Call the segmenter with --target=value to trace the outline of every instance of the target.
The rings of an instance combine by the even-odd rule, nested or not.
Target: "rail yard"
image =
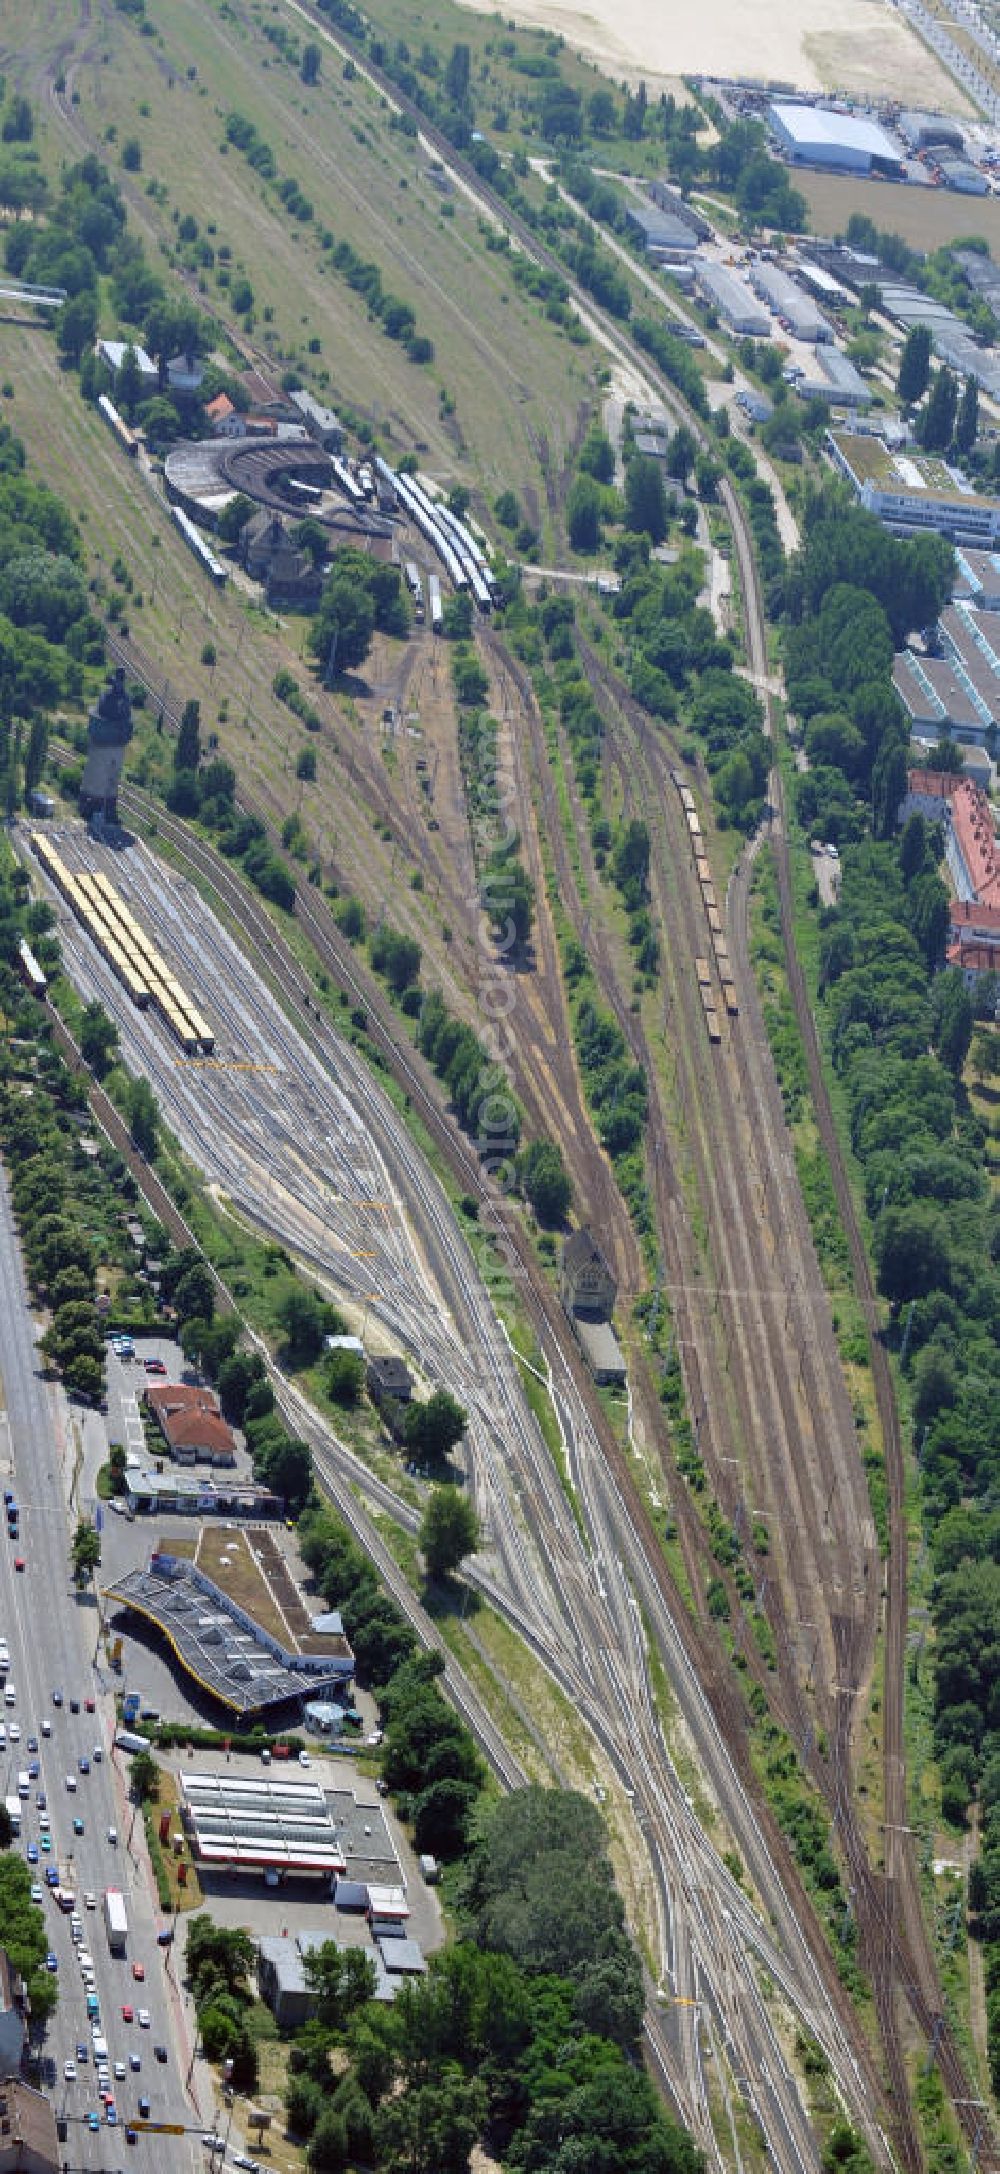
[[[171,882],[143,848],[116,857],[117,886],[150,923],[180,974],[201,961],[198,988],[216,1021],[216,1064],[178,1063],[156,1015],[131,1006],[107,963],[72,923],[66,929],[66,958],[81,995],[99,995],[119,1025],[126,1057],[151,1078],[168,1119],[195,1161],[235,1204],[381,1322],[431,1379],[448,1378],[471,1412],[469,1468],[488,1534],[480,1572],[483,1588],[538,1653],[593,1727],[631,1797],[656,1873],[664,2008],[651,2019],[657,2058],[684,2114],[709,2146],[711,2125],[697,2044],[733,2044],[740,2074],[755,2096],[778,2165],[812,2164],[811,2134],[758,1983],[761,1964],[855,2085],[864,2111],[860,2071],[794,1911],[780,1910],[767,1832],[757,1828],[716,1718],[681,1643],[617,1478],[609,1471],[577,1379],[557,1348],[551,1354],[554,1393],[594,1550],[585,1549],[551,1460],[524,1401],[516,1369],[477,1272],[436,1184],[414,1154],[400,1121],[348,1046],[307,1013],[308,1042],[189,884]],[[769,1917],[763,1916],[729,1874],[689,1803],[664,1739],[649,1676],[641,1609],[647,1612],[680,1672],[677,1693]],[[237,896],[244,930],[287,998],[301,990],[260,909],[250,911],[234,880],[208,854],[219,895]],[[58,841],[68,867],[101,872],[102,850],[82,832]]]
[[[794,2027],[815,2038],[830,2064],[837,2101],[880,2165],[918,2174],[923,2156],[911,2104],[915,2060],[935,2062],[978,2166],[999,2164],[959,2037],[946,2013],[908,1822],[902,1709],[906,1626],[906,1525],[902,1441],[864,1246],[839,1151],[794,939],[782,777],[771,776],[767,831],[727,869],[704,767],[626,693],[620,674],[581,639],[580,658],[604,724],[603,773],[615,806],[649,830],[651,904],[662,943],[658,1022],[631,998],[619,950],[599,912],[589,814],[569,779],[561,805],[533,685],[491,616],[501,596],[481,532],[413,474],[332,458],[347,516],[400,557],[416,623],[388,699],[399,723],[407,686],[437,671],[449,589],[477,605],[474,638],[511,751],[514,809],[536,895],[535,957],[520,998],[527,1042],[511,1071],[531,1123],[562,1146],[577,1201],[600,1227],[630,1306],[645,1281],[637,1239],[580,1093],[550,889],[649,1090],[647,1178],[660,1261],[653,1305],[670,1310],[670,1356],[680,1362],[697,1459],[753,1588],[753,1600],[724,1565],[738,1678],[700,1601],[714,1567],[695,1493],[661,1456],[663,1352],[633,1328],[624,1439],[582,1365],[548,1277],[521,1225],[505,1216],[385,993],[337,929],[319,885],[297,881],[297,949],[228,861],[134,786],[121,793],[122,834],[69,824],[13,833],[36,888],[55,906],[65,964],[79,997],[99,1000],[117,1024],[127,1068],[150,1079],[168,1125],[223,1204],[268,1235],[409,1359],[428,1388],[448,1383],[470,1412],[466,1469],[485,1537],[469,1576],[581,1714],[600,1750],[636,1864],[648,1963],[647,2057],[712,2167],[742,2167],[746,2128],[780,2174],[820,2168],[820,2149],[790,2049]],[[790,987],[869,1342],[871,1408],[862,1420],[853,1403],[805,1208],[750,963],[749,889],[760,844],[774,848]],[[342,755],[343,785],[399,849],[454,921],[454,984],[470,986],[469,876],[425,808],[427,758],[404,743],[381,749],[345,714],[315,744]],[[745,1692],[770,1709],[833,1832],[879,2037],[858,2017],[786,1838],[761,1800]],[[316,997],[315,970],[363,1010],[372,1043],[521,1284],[560,1438],[559,1462],[543,1438],[477,1256],[397,1108]],[[414,1536],[419,1517],[282,1382],[283,1407],[312,1448],[318,1474],[427,1639],[434,1640],[373,1520],[388,1516]],[[376,67],[367,76],[491,219],[538,263],[557,262]],[[745,508],[725,479],[719,491],[738,561],[748,671],[773,722],[761,592]],[[181,506],[162,520],[171,551],[191,553],[212,637],[231,635],[235,583]],[[702,427],[631,339],[567,281],[567,290],[613,362],[632,371],[706,450]],[[453,1664],[448,1685],[505,1788],[525,1777],[486,1707]],[[249,755],[236,797],[279,844],[286,809],[264,761]],[[177,728],[160,662],[123,627],[108,645]],[[135,436],[108,398],[98,403],[126,494],[141,496]],[[863,1452],[884,1453],[889,1502],[888,1564],[872,1519]],[[881,1826],[858,1799],[864,1730],[882,1767]],[[88,142],[69,74],[52,103],[77,147]],[[239,331],[233,345],[276,383],[274,358]],[[293,7],[335,57],[351,53],[308,8]],[[678,1746],[695,1754],[708,1794],[696,1805]],[[301,477],[288,488],[307,513],[318,487]],[[677,1712],[666,1715],[661,1661]]]

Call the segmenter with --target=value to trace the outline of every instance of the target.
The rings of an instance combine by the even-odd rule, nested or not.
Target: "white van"
[[[30,1794],[30,1779],[27,1770],[21,1770],[18,1775],[18,1796],[22,1801],[26,1801]]]
[[[93,2036],[93,2054],[96,2062],[107,2061],[108,2057],[108,2048],[106,2039],[96,2031]]]
[[[9,1683],[5,1686],[4,1695],[4,1703],[7,1708],[11,1708],[17,1705],[17,1695],[15,1686]]]

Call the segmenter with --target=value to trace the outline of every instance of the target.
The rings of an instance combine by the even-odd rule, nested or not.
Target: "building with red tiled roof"
[[[246,435],[246,425],[245,420],[226,393],[222,392],[207,403],[204,412],[213,434],[216,438],[238,438]]]
[[[995,819],[991,802],[982,788],[962,778],[951,802],[953,854],[949,854],[949,866],[953,858],[957,864],[952,870],[959,895],[974,899],[981,904],[1000,904],[1000,854],[998,850]]]
[[[208,1463],[218,1466],[231,1466],[235,1463],[236,1441],[232,1430],[222,1416],[217,1399],[211,1391],[191,1384],[170,1384],[157,1387],[147,1384],[145,1391],[146,1404],[156,1422],[172,1457],[180,1464]]]

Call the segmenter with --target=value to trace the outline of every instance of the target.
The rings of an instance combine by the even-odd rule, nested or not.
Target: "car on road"
[[[98,2133],[100,2126],[99,2116],[93,2110],[88,2113],[87,2121],[89,2130],[93,2133]]]
[[[75,1793],[77,1789],[77,1781],[75,1776],[71,1774],[66,1774],[65,1781],[67,1791],[71,1793]]]
[[[89,2049],[86,2043],[82,2041],[77,2043],[76,2052],[77,2061],[82,2064],[86,2064],[89,2060]]]
[[[234,2166],[242,2170],[244,2174],[261,2174],[260,2164],[247,2154],[241,2153],[233,2153],[232,2162]]]
[[[81,1775],[88,1776],[90,1772],[90,1763],[89,1758],[85,1755],[81,1755],[78,1762],[79,1771]]]
[[[301,1749],[298,1754],[298,1762],[300,1767],[307,1768],[311,1767],[311,1760],[308,1751]]]
[[[60,1708],[63,1704],[63,1693],[61,1688],[54,1688],[52,1694],[52,1703],[56,1708]]]
[[[47,1719],[43,1719],[41,1726],[41,1733],[44,1738],[51,1738],[51,1722]]]
[[[59,1966],[58,1959],[54,1952],[50,1951],[46,1957],[46,1970],[51,1973],[57,1973]]]
[[[138,2102],[138,2111],[141,2119],[148,2120],[150,2116],[150,2101],[148,2097],[144,2096],[140,2096]]]
[[[138,2052],[132,2051],[129,2055],[129,2067],[132,2072],[137,2073],[141,2071],[141,2057]]]
[[[168,2055],[166,2046],[158,2043],[154,2047],[154,2052],[156,2060],[162,2064],[166,2064],[168,2059]]]
[[[161,1929],[157,1935],[157,1944],[164,1947],[171,1945],[173,1941],[173,1929],[169,1926]]]
[[[51,1836],[48,1832],[44,1832],[41,1836],[41,1845],[43,1853],[47,1855],[51,1853]]]
[[[225,2152],[225,2138],[215,2133],[209,2132],[202,2135],[200,2140],[203,2147],[213,2153]]]
[[[125,2080],[127,2073],[126,2064],[119,2059],[114,2062],[114,2075],[117,2080]]]
[[[16,1722],[12,1722],[9,1727],[9,1738],[11,1743],[19,1742],[21,1735],[20,1725]]]
[[[45,1868],[45,1879],[48,1885],[52,1888],[58,1887],[59,1883],[59,1871],[57,1866],[50,1865]]]
[[[138,2012],[138,2022],[140,2027],[144,2029],[149,2029],[151,2025],[151,2021],[150,2012],[144,2008],[140,2008]]]
[[[117,2110],[113,2100],[106,2105],[106,2120],[108,2125],[116,2127],[118,2119]]]
[[[139,1960],[135,1960],[132,1965],[132,1978],[138,1982],[143,1982],[145,1978],[145,1968],[143,1962]]]
[[[26,1568],[26,1562],[24,1557],[20,1556],[15,1558],[14,1565],[15,1572],[20,1573],[24,1573]]]
[[[47,1809],[47,1801],[46,1792],[41,1789],[37,1792],[36,1805],[38,1810],[43,1811]]]
[[[130,2024],[134,2021],[134,2010],[131,2004],[123,2004],[121,2012],[123,2022]]]
[[[85,1827],[83,1819],[76,1815],[73,1821],[73,1830],[75,1835],[82,1836],[85,1831]]]
[[[29,1779],[37,1783],[40,1776],[40,1764],[37,1758],[30,1760],[28,1769]]]
[[[143,1365],[146,1372],[161,1376],[166,1375],[167,1370],[165,1362],[159,1358],[154,1356],[144,1358]]]
[[[96,1702],[92,1696],[87,1696],[84,1701],[84,1710],[88,1713],[93,1715],[96,1711]]]
[[[43,1887],[37,1882],[32,1882],[30,1893],[30,1898],[33,1903],[41,1903],[43,1900]]]
[[[113,1825],[107,1829],[107,1840],[111,1846],[117,1846],[118,1838],[117,1830]]]
[[[30,1843],[27,1847],[26,1855],[28,1864],[37,1864],[39,1860],[38,1846],[34,1843]]]
[[[27,1742],[27,1746],[28,1752],[33,1754],[38,1752],[39,1748],[38,1740],[35,1735],[30,1735]]]
[[[78,1697],[71,1697],[70,1702],[70,1712],[73,1714],[79,1714],[80,1708],[80,1702]]]
[[[68,2082],[76,2081],[77,2076],[77,2069],[74,2061],[67,2059],[64,2063],[64,2080]]]

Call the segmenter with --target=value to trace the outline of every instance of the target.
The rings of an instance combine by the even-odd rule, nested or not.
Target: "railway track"
[[[905,1807],[905,1786],[902,1763],[902,1654],[905,1635],[905,1553],[901,1558],[895,1541],[902,1532],[902,1445],[898,1438],[898,1421],[894,1445],[892,1427],[883,1423],[890,1491],[890,1510],[893,1526],[894,1543],[890,1574],[889,1611],[887,1622],[887,1660],[896,1679],[898,1724],[895,1715],[887,1715],[885,1745],[887,1776],[886,1803]],[[897,1866],[895,1878],[913,1910],[913,1922],[919,1925],[922,1937],[918,1942],[920,1980],[926,2000],[938,1999],[936,1973],[919,1907],[919,1887],[911,1845],[901,1833],[890,1849]],[[933,2016],[931,2040],[967,2134],[976,2141],[982,2153],[982,2122],[961,2110],[961,2094],[965,2094],[967,2106],[974,2104],[967,2096],[967,2080],[956,2057],[952,2064],[947,2031],[940,2029],[939,2010]],[[620,338],[616,328],[609,328],[609,341],[650,379],[658,382],[668,404],[676,414],[684,413],[684,404],[671,388],[666,388],[645,357]],[[749,543],[740,509],[733,498],[730,511],[739,548],[741,534],[748,561],[745,595],[756,596],[755,581]],[[480,200],[489,205],[508,230],[518,228],[502,199],[495,199],[476,179],[470,183]],[[899,1967],[892,1960],[901,1954],[901,1943],[890,1938],[888,1971],[891,1978]],[[543,254],[530,230],[522,230],[521,242],[535,257]],[[457,163],[452,147],[441,137],[435,144],[452,165]],[[809,1051],[806,1025],[809,1015],[803,986],[795,1000],[804,1002],[804,1014],[799,1014]],[[381,84],[396,105],[406,105],[390,82]],[[829,1145],[835,1176],[839,1161],[834,1138]],[[297,6],[296,11],[326,30],[321,18],[312,18],[309,11]],[[795,955],[788,922],[786,926],[786,938],[791,960]],[[435,141],[420,115],[418,121],[426,140]],[[598,316],[587,298],[584,305],[590,319]],[[891,1408],[891,1384],[886,1367],[886,1390]],[[893,1761],[890,1794],[889,1759]],[[903,2098],[897,2103],[905,2103],[906,2089],[903,2077]],[[877,1346],[877,1316],[873,1352]],[[847,1745],[847,1733],[841,1730],[842,1738]]]
[[[601,1443],[602,1462],[619,1502],[625,1504],[633,1536],[628,1559],[642,1562],[649,1609],[659,1611],[658,1636],[665,1650],[679,1643],[675,1625],[685,1617],[644,1508],[635,1493],[627,1463],[608,1427],[572,1345],[565,1351],[566,1328],[554,1298],[527,1253],[517,1266],[533,1285],[533,1296],[541,1308],[543,1341],[559,1348],[560,1362]],[[229,867],[156,808],[156,826],[222,897],[228,913],[237,918],[254,952],[282,976],[295,1007],[312,1002],[301,982],[302,968],[277,935],[263,908],[249,898]],[[400,1052],[387,1030],[384,1051],[404,1078],[424,1121],[448,1154],[464,1188],[482,1194],[487,1214],[491,1205],[471,1150],[442,1117],[409,1052]],[[769,1895],[780,1918],[781,1896],[790,1892],[795,1897],[794,1924],[812,1931],[809,1952],[827,1960],[825,1946],[793,1867],[785,1862],[780,1889],[775,1889],[769,1862],[787,1860],[784,1842],[768,1815],[756,1813],[768,1857],[756,1860],[752,1835],[745,1843],[747,1862],[762,1895]],[[746,1750],[742,1706],[717,1668],[714,1642],[695,1639],[698,1679],[708,1692],[728,1755],[736,1759],[745,1789],[753,1786]],[[366,1007],[374,1039],[380,1040],[370,986],[346,946],[334,958],[329,928],[315,925],[320,910],[307,893],[300,894],[302,915],[321,957]],[[856,2045],[851,2007],[834,1976],[831,1984],[823,1977],[824,1995],[832,1998],[842,2026]],[[148,812],[148,803],[131,791],[124,798],[125,811]],[[593,1700],[585,1685],[576,1687],[576,1701],[586,1715]],[[685,1621],[685,1648],[692,1646],[692,1632]],[[516,1233],[505,1231],[506,1242],[516,1247]],[[872,2077],[869,2083],[873,2103],[878,2087]]]

